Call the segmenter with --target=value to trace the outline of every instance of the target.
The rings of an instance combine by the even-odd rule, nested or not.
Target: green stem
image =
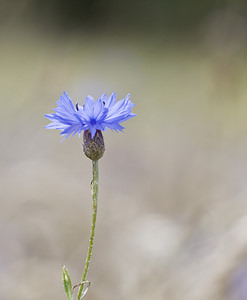
[[[81,280],[82,284],[80,286],[77,297],[78,300],[81,300],[81,297],[85,280],[86,280],[87,273],[89,268],[90,258],[91,260],[92,251],[94,240],[95,232],[96,220],[97,212],[98,192],[98,161],[96,160],[92,162],[93,178],[91,188],[93,204],[93,211],[92,218],[91,233],[89,243],[88,251],[85,263],[85,265],[83,273]]]

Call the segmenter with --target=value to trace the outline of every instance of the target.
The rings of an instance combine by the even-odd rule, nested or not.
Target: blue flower
[[[125,128],[119,124],[137,115],[131,112],[131,110],[135,105],[129,99],[129,94],[123,99],[117,102],[115,92],[107,99],[105,94],[96,101],[90,96],[87,96],[85,103],[82,107],[78,103],[74,106],[71,100],[65,92],[64,92],[59,101],[57,101],[57,107],[54,109],[55,113],[45,115],[52,123],[46,126],[47,129],[57,129],[62,130],[61,135],[65,135],[65,140],[70,135],[74,136],[77,132],[79,134],[84,130],[90,130],[92,139],[93,138],[97,130],[104,131],[108,128],[117,131],[121,131]]]

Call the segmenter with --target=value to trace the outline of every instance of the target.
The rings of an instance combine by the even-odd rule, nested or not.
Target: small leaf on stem
[[[73,295],[72,285],[71,282],[70,277],[68,271],[65,267],[64,265],[63,267],[63,277],[62,279],[65,290],[67,297],[68,300],[74,300]]]

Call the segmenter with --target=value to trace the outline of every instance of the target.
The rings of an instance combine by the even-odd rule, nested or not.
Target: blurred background
[[[78,135],[60,144],[59,132],[42,128],[50,122],[43,115],[51,112],[63,91],[67,92],[73,101],[82,105],[88,93],[96,99],[104,93],[110,94],[116,90],[118,101],[129,93],[136,106],[133,110],[138,116],[125,123],[125,132],[120,134],[109,132],[104,133],[107,148],[104,156],[100,161],[100,193],[95,245],[88,277],[92,284],[86,299],[177,300],[240,300],[247,299],[247,57],[247,2],[242,0],[186,0],[134,0],[75,0],[69,1],[47,0],[0,0],[0,91],[1,95],[0,126],[1,149],[0,188],[0,300],[17,300],[66,299],[61,280],[63,263],[68,268],[74,284],[79,283],[87,251],[91,219],[91,161],[84,156]]]

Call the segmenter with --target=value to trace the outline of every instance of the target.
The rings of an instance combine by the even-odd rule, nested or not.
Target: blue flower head
[[[45,115],[52,123],[48,124],[45,128],[50,129],[58,129],[62,131],[60,134],[65,136],[63,140],[72,134],[73,137],[77,132],[80,136],[81,131],[90,131],[92,140],[95,137],[96,131],[104,131],[108,128],[117,131],[121,131],[125,128],[119,124],[137,115],[131,112],[131,110],[134,105],[129,98],[129,94],[123,99],[117,102],[115,92],[107,99],[105,94],[95,102],[91,96],[87,96],[85,103],[82,107],[78,103],[74,106],[71,100],[65,92],[64,92],[59,101],[57,101],[57,107],[54,109],[55,113]]]

